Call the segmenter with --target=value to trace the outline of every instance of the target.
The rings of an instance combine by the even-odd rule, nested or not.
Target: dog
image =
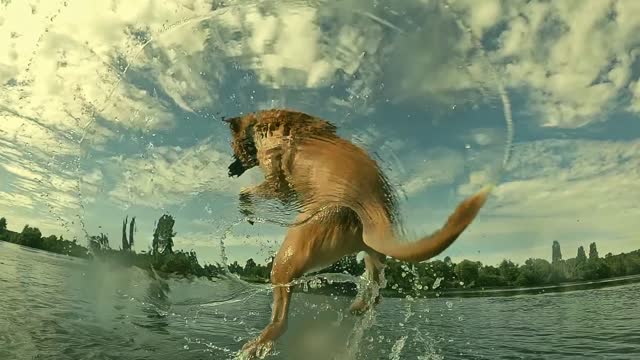
[[[259,166],[264,174],[264,181],[255,187],[243,189],[240,193],[240,212],[248,217],[253,214],[254,204],[257,199],[270,199],[296,205],[299,212],[294,225],[289,226],[284,240],[273,261],[270,281],[273,287],[273,303],[271,320],[258,337],[244,345],[242,352],[251,356],[261,356],[271,351],[275,340],[286,331],[289,305],[292,294],[291,282],[307,273],[326,267],[348,255],[364,252],[366,277],[376,285],[384,281],[382,271],[387,256],[403,261],[420,262],[436,256],[449,247],[472,222],[486,201],[491,188],[487,187],[460,203],[441,229],[414,242],[400,241],[395,231],[400,220],[397,199],[389,182],[376,162],[361,148],[337,135],[336,126],[327,121],[302,112],[289,109],[268,109],[224,120],[230,127],[234,160],[228,169],[230,177],[239,177],[248,169]],[[349,309],[354,313],[361,313],[380,300],[377,295],[375,299],[357,298]]]

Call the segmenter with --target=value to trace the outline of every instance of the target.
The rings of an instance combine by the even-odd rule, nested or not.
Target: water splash
[[[507,129],[506,139],[501,169],[499,170],[497,181],[503,176],[510,161],[513,149],[514,127],[510,100],[504,86],[502,79],[498,74],[495,68],[487,55],[485,50],[476,34],[474,34],[471,28],[454,10],[448,0],[443,0],[444,7],[454,18],[458,26],[464,33],[468,34],[469,38],[475,49],[479,52],[495,83],[503,106],[503,113]]]
[[[400,356],[405,345],[408,336],[406,334],[396,341],[392,348],[391,353],[389,357],[390,360],[400,360],[401,358]]]

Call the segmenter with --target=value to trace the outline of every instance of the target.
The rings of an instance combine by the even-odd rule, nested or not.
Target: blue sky
[[[46,234],[61,234],[68,238],[106,232],[118,248],[123,217],[137,216],[136,250],[148,249],[155,220],[166,212],[176,217],[176,248],[194,249],[205,262],[220,261],[220,235],[231,229],[224,241],[230,260],[264,259],[277,249],[286,229],[268,224],[230,226],[238,221],[237,194],[242,187],[260,182],[261,174],[255,168],[236,180],[226,177],[230,161],[229,132],[219,118],[282,105],[326,118],[339,126],[339,133],[378,155],[393,183],[403,195],[402,210],[408,232],[416,236],[437,229],[459,200],[490,182],[498,184],[480,217],[446,253],[456,260],[468,258],[494,264],[506,257],[520,262],[531,256],[549,258],[552,240],[560,240],[565,257],[574,256],[577,247],[596,240],[601,253],[637,250],[640,189],[640,38],[639,2],[631,1],[452,1],[402,0],[376,2],[351,0],[334,5],[296,1],[263,2],[259,7],[247,1],[178,0],[168,4],[147,0],[134,2],[52,1],[31,5],[14,0],[0,4],[0,47],[9,50],[0,56],[0,208],[14,231],[28,223],[39,227]],[[509,96],[515,132],[511,162],[501,170],[507,135],[503,103],[497,90],[503,83]],[[482,49],[476,47],[460,24],[481,41]]]

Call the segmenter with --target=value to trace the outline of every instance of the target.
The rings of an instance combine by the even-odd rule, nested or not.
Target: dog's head
[[[234,153],[234,161],[228,168],[230,177],[242,175],[245,171],[258,165],[257,152],[254,140],[254,126],[257,120],[254,114],[247,114],[249,115],[222,120],[229,124],[232,136],[231,146]]]

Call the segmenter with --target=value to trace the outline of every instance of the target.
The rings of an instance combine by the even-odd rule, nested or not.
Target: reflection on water
[[[230,280],[208,281],[161,280],[149,278],[146,273],[134,269],[107,270],[97,265],[56,256],[0,242],[0,275],[2,311],[0,315],[0,357],[4,359],[36,358],[41,359],[233,359],[234,354],[250,336],[260,330],[269,317],[270,292],[250,288]],[[465,358],[473,359],[552,358],[557,359],[590,358],[629,359],[640,352],[640,315],[627,310],[639,307],[640,288],[637,284],[613,288],[558,294],[493,298],[414,300],[384,298],[357,346],[349,342],[362,324],[346,311],[352,298],[297,293],[293,299],[290,329],[278,345],[274,359],[432,359]],[[232,302],[229,298],[243,300],[251,293],[250,301]]]

